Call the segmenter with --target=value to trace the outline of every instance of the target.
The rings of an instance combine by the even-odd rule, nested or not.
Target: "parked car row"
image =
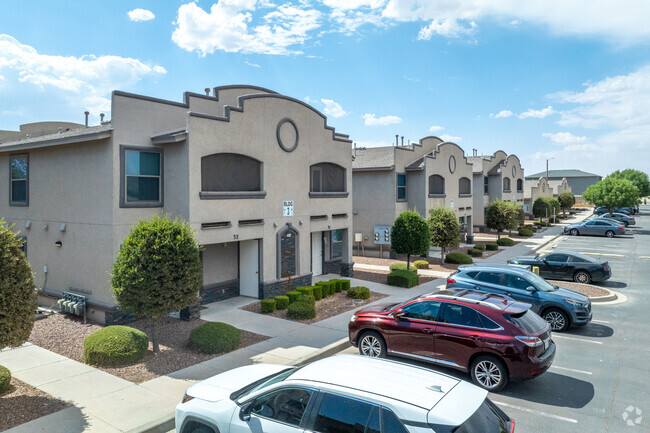
[[[625,234],[625,228],[624,224],[604,218],[605,219],[596,219],[586,220],[565,226],[563,230],[564,234],[569,234],[573,236],[584,235],[590,235],[605,236],[611,238],[617,235],[621,235]]]
[[[603,282],[607,280],[611,277],[611,270],[608,261],[601,260],[582,254],[570,251],[560,250],[556,250],[552,252],[527,256],[515,257],[508,260],[508,264],[520,265],[539,268],[539,276],[549,279],[573,281],[586,284],[593,282]]]
[[[636,207],[624,207],[612,209],[616,212],[619,212],[624,213],[628,215],[633,215],[639,212],[639,210],[638,206],[634,206]],[[610,209],[606,207],[603,206],[599,206],[594,208],[594,214],[601,215],[599,214],[609,213]]]

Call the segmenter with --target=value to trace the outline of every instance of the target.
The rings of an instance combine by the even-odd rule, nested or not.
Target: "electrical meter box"
[[[387,225],[378,225],[374,227],[374,244],[379,245],[391,245],[391,226]]]

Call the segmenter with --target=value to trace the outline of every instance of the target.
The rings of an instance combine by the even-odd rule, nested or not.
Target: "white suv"
[[[399,362],[353,355],[340,355],[320,360],[299,368],[267,364],[260,364],[237,368],[191,386],[176,410],[176,433],[183,433],[295,433],[299,432],[332,433],[411,433],[452,432],[510,433],[514,431],[514,421],[487,399],[487,392],[467,382],[426,369]]]

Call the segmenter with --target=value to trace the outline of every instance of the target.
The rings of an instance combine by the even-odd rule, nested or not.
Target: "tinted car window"
[[[611,223],[603,221],[597,221],[596,224],[602,226],[607,226],[612,225]]]
[[[313,391],[299,388],[284,388],[259,397],[254,401],[251,407],[251,413],[262,417],[271,419],[288,424],[299,426],[303,415]]]
[[[501,284],[501,274],[496,272],[479,272],[475,279],[479,281],[491,284]]]
[[[479,317],[482,324],[482,327],[489,330],[492,330],[501,328],[501,326],[485,316],[479,313]]]
[[[386,409],[382,409],[382,415],[383,433],[407,433],[406,429],[395,415],[394,413]]]
[[[325,393],[317,415],[314,431],[321,433],[364,433],[366,428],[369,423],[374,406],[357,400],[341,396]]]
[[[450,303],[446,303],[441,314],[440,322],[456,325],[468,326],[480,328],[482,326],[476,311],[468,307]]]
[[[592,226],[596,224],[594,221],[590,221],[584,224],[584,225],[588,226]]]
[[[490,401],[486,400],[468,420],[456,429],[452,431],[455,433],[471,433],[475,432],[488,433],[505,433],[509,431],[508,426],[508,422],[509,420],[505,414]]]
[[[475,278],[476,276],[479,272],[477,271],[469,271],[471,272],[466,272],[466,275],[470,277],[471,278]]]
[[[504,281],[503,285],[514,288],[522,290],[526,290],[532,284],[523,278],[516,275],[508,274],[504,274]]]
[[[505,315],[507,319],[521,329],[534,334],[546,329],[548,323],[538,315],[531,310],[527,310],[525,313],[516,315]]]
[[[402,308],[405,312],[404,316],[407,317],[416,319],[436,321],[438,316],[438,312],[440,307],[440,302],[434,301],[422,301],[418,302],[416,301]]]
[[[368,424],[366,428],[365,433],[381,433],[380,422],[380,407],[373,407]]]
[[[568,262],[569,256],[564,254],[551,254],[546,257],[546,261],[561,262],[563,263]]]

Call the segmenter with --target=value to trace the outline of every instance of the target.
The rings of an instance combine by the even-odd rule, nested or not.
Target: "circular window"
[[[296,149],[299,141],[299,135],[297,127],[294,121],[288,118],[283,118],[278,124],[276,130],[276,134],[278,143],[283,150],[287,152],[291,152]]]
[[[452,154],[449,159],[449,167],[450,173],[454,173],[456,169],[456,160],[454,156]]]
[[[516,176],[516,166],[513,166],[512,169],[512,177],[515,178]]]

